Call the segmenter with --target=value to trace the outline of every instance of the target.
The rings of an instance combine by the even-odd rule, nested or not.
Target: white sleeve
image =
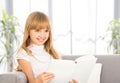
[[[18,68],[19,62],[18,64],[18,59],[23,59],[27,61],[30,61],[29,56],[26,52],[26,51],[22,49],[17,53],[15,54],[13,62],[14,69],[16,70],[17,66]]]
[[[17,53],[16,58],[17,59],[23,59],[27,61],[29,61],[29,56],[26,52],[25,50],[21,50]]]

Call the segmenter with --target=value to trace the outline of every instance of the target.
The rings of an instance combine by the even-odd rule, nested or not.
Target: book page
[[[57,82],[62,83],[69,83],[69,82],[72,78],[73,73],[74,71],[75,65],[76,65],[74,61],[70,60],[52,60],[48,69],[48,72],[51,72],[55,74],[54,80],[53,78],[50,83],[59,83]]]
[[[102,67],[102,63],[96,63],[93,69],[91,74],[87,83],[100,83],[101,71]]]
[[[74,78],[75,79],[79,81],[79,83],[87,83],[87,81],[92,70],[94,65],[95,65],[96,61],[96,58],[83,56],[78,58],[74,61],[72,60],[52,60],[48,68],[48,72],[51,72],[55,74],[54,80],[53,78],[50,83],[69,83],[70,80]]]
[[[87,82],[89,78],[96,63],[97,58],[93,57],[95,56],[88,55],[86,56],[80,57],[75,60],[76,62],[75,69],[73,74],[73,78],[79,81],[79,83],[87,83]]]

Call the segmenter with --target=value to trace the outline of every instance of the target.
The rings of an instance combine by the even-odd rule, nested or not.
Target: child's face
[[[30,44],[42,45],[48,40],[49,36],[49,30],[47,29],[34,29],[30,30]]]

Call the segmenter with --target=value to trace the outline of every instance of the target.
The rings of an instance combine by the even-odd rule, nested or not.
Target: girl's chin
[[[36,41],[38,42],[31,42],[31,44],[40,45],[42,45],[46,42],[42,41],[44,42]]]
[[[42,42],[40,43],[36,44],[38,45],[43,45],[45,43]]]
[[[43,45],[45,43],[38,43],[40,44],[36,44],[39,45]]]

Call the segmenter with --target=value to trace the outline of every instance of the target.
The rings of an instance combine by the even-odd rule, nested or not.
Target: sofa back
[[[120,55],[95,55],[97,56],[94,56],[98,58],[97,63],[102,63],[102,69],[101,74],[100,83],[120,83]],[[77,56],[73,56],[67,55],[69,56],[62,56],[62,59],[68,59],[73,60],[77,58],[77,57],[81,57],[79,55]]]

